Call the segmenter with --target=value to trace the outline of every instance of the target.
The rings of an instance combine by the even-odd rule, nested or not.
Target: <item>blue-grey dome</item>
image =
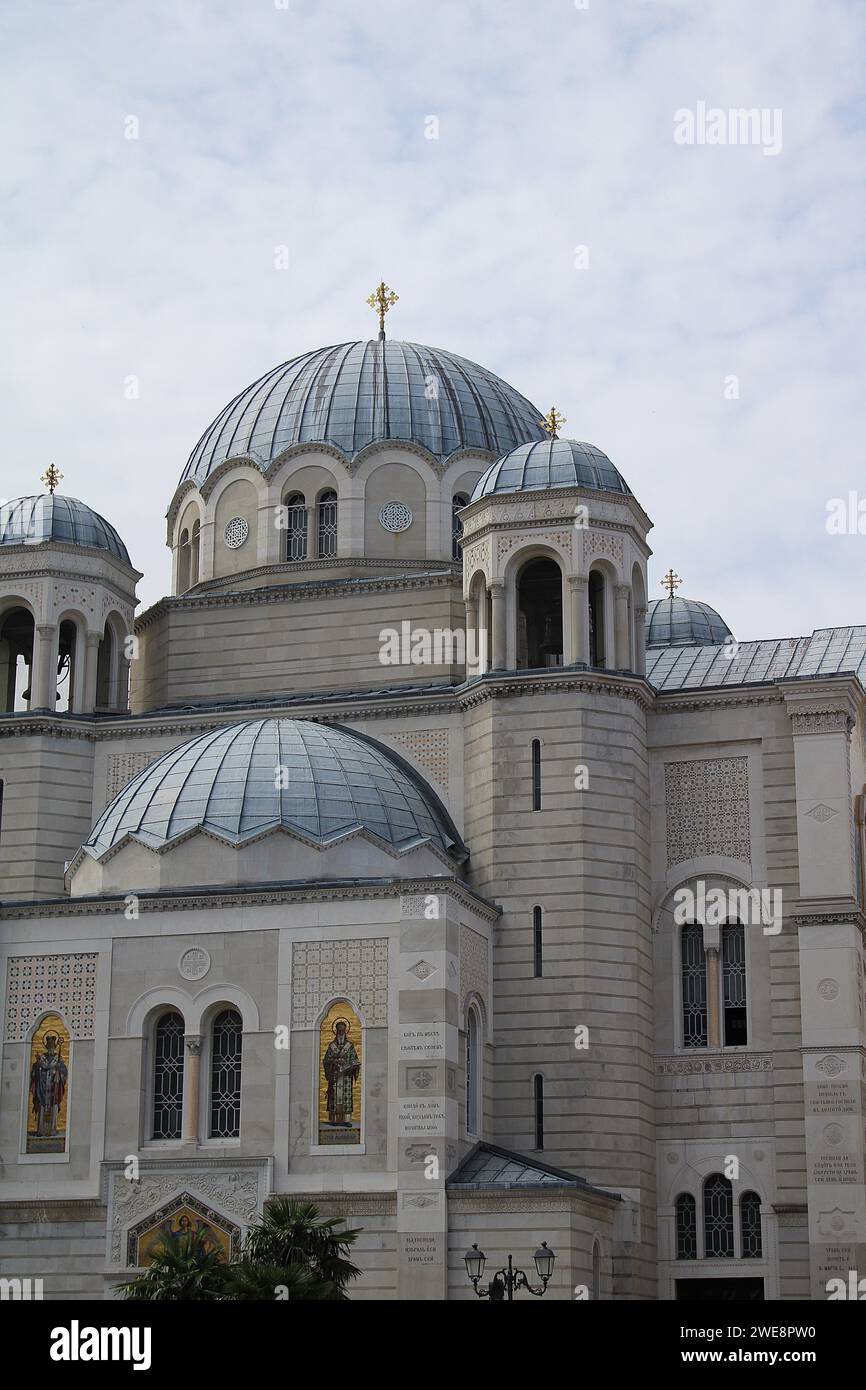
[[[492,464],[476,484],[471,501],[496,493],[575,486],[612,491],[630,495],[630,489],[614,465],[604,453],[593,445],[566,439],[547,439],[537,442],[522,443]]]
[[[225,726],[203,734],[168,752],[139,774],[110,803],[83,846],[97,857],[131,834],[155,849],[196,827],[212,831],[237,844],[282,825],[322,844],[356,829],[366,829],[399,850],[428,841],[442,851],[466,857],[460,838],[432,790],[407,766],[376,743],[352,731],[304,720],[267,718]],[[279,768],[288,770],[281,779],[276,776]]]
[[[53,541],[107,551],[131,567],[131,560],[124,544],[115,528],[101,516],[80,500],[64,495],[46,493],[16,499],[0,506],[0,545],[36,544]]]
[[[666,646],[723,645],[733,635],[718,613],[708,605],[701,602],[675,596],[649,601],[645,623],[646,647]]]
[[[524,440],[544,438],[538,409],[493,373],[455,354],[417,344],[381,338],[340,344],[306,353],[278,366],[242,391],[219,415],[194,448],[180,481],[192,478],[199,484],[227,458],[247,456],[264,469],[289,446],[314,442],[334,444],[350,459],[371,442],[391,439],[416,442],[442,461],[462,449],[501,454]]]

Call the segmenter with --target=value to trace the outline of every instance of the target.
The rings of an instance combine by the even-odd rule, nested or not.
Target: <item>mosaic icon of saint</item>
[[[333,1023],[334,1040],[328,1045],[323,1058],[323,1069],[328,1082],[326,1100],[329,1124],[351,1129],[354,1103],[354,1085],[360,1074],[360,1060],[354,1045],[349,1038],[349,1025],[346,1019],[340,1017]]]
[[[31,1102],[36,1119],[36,1132],[39,1138],[54,1138],[59,1135],[58,1120],[68,1082],[68,1069],[62,1057],[62,1045],[57,1034],[47,1032],[44,1038],[44,1051],[38,1053],[32,1064],[30,1078],[30,1092]]]

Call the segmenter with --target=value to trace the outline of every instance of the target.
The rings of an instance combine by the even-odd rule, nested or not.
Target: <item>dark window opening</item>
[[[747,1040],[745,941],[744,926],[739,923],[729,923],[722,926],[721,940],[724,1034],[724,1046],[746,1045]]]
[[[534,1078],[534,1107],[535,1149],[540,1150],[544,1148],[544,1085],[542,1076],[537,1074]]]
[[[590,663],[593,667],[604,668],[606,663],[606,642],[604,609],[605,583],[603,575],[597,571],[592,571],[589,576],[588,594],[589,644]]]
[[[742,1258],[762,1259],[761,1205],[759,1195],[752,1191],[743,1194],[740,1205],[741,1225],[741,1252]]]
[[[184,1021],[178,1012],[169,1012],[162,1016],[157,1023],[154,1035],[153,1102],[153,1126],[152,1137],[157,1140],[172,1140],[181,1139],[184,1062]]]
[[[682,928],[681,947],[683,1046],[687,1048],[707,1047],[707,1025],[706,957],[704,948],[702,927],[698,924],[688,924]]]
[[[243,1033],[242,1020],[236,1010],[224,1010],[215,1018],[212,1031],[211,1048],[210,1138],[234,1138],[240,1136],[241,1068]]]
[[[732,1186],[730,1181],[721,1174],[714,1174],[707,1178],[704,1187],[704,1208],[705,1258],[732,1258],[734,1254],[734,1231]]]
[[[533,961],[534,967],[533,971],[534,977],[541,977],[543,973],[543,951],[542,928],[542,908],[536,905],[533,909]]]
[[[676,1259],[681,1260],[690,1260],[697,1259],[697,1219],[695,1198],[688,1194],[682,1194],[676,1200]]]
[[[532,808],[533,812],[541,810],[541,745],[538,739],[532,741],[531,749],[532,765]]]
[[[518,582],[518,633],[517,668],[524,669],[558,667],[563,664],[563,627],[562,576],[557,563],[547,559],[538,559],[527,564],[521,573]]]
[[[462,494],[456,494],[452,502],[452,559],[459,562],[463,553],[461,544],[463,533],[463,525],[458,512],[468,504],[468,497]]]

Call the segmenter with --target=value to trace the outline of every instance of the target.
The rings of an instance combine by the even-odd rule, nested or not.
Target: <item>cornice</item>
[[[652,686],[656,693],[654,712],[661,715],[725,708],[737,708],[747,706],[761,706],[782,705],[782,696],[770,685],[756,685],[753,689],[740,685],[728,689],[716,687],[705,692],[699,689],[668,691]],[[647,677],[648,684],[652,685],[651,677]]]
[[[498,920],[501,910],[462,881],[441,877],[423,877],[365,882],[326,880],[294,884],[253,885],[249,887],[228,887],[215,892],[191,889],[149,890],[136,893],[139,914],[172,911],[198,911],[210,908],[229,908],[290,904],[392,899],[407,896],[445,895],[492,924]],[[73,897],[34,901],[6,901],[0,904],[0,919],[17,921],[74,916],[115,916],[127,906],[127,893],[101,896]]]
[[[484,1190],[445,1187],[448,1205],[461,1213],[500,1213],[505,1206],[509,1213],[516,1212],[561,1211],[564,1203],[580,1209],[591,1203],[607,1210],[616,1207],[622,1200],[621,1195],[614,1192],[606,1193],[594,1187],[570,1186],[557,1187],[546,1184],[534,1190],[523,1188],[499,1188]]]
[[[256,576],[275,575],[289,577],[295,574],[345,569],[393,570],[407,573],[411,578],[414,566],[418,574],[430,574],[430,565],[441,566],[443,574],[449,572],[449,562],[425,559],[416,561],[401,559],[377,559],[370,557],[344,557],[313,559],[305,561],[280,562],[253,567],[246,571],[202,581],[182,595],[165,597],[172,600],[201,597],[221,591],[229,586]],[[458,580],[462,580],[462,567],[451,564],[450,571]],[[355,576],[342,576],[350,579]]]
[[[764,1072],[773,1070],[773,1055],[769,1053],[707,1053],[705,1049],[695,1049],[688,1054],[657,1055],[655,1059],[655,1072],[657,1076],[673,1075],[678,1076],[712,1073]]]
[[[136,618],[134,631],[140,633],[171,610],[280,604],[306,601],[329,597],[347,597],[359,592],[390,592],[443,587],[454,587],[462,599],[462,585],[459,575],[449,567],[441,570],[427,570],[409,575],[341,578],[333,581],[312,581],[306,584],[265,586],[260,588],[164,597]]]
[[[135,585],[144,575],[108,551],[93,547],[85,547],[54,541],[41,543],[37,546],[24,544],[3,546],[0,552],[0,569],[4,581],[17,578],[58,580],[65,581],[72,579],[79,583],[92,583],[111,590],[123,597],[124,601],[136,604]],[[84,558],[92,563],[95,558],[104,559],[106,565],[119,569],[125,577],[132,577],[131,587],[127,589],[121,587],[117,581],[106,576],[85,570],[68,569],[56,564],[45,563],[45,557],[37,553],[41,546],[48,546],[54,551],[75,558]],[[29,556],[39,562],[32,565],[22,565],[16,569],[6,567],[2,562],[8,557],[22,557]]]

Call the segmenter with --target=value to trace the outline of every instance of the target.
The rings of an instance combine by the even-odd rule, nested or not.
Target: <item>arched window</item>
[[[731,1258],[734,1254],[734,1231],[732,1186],[730,1181],[721,1174],[712,1174],[706,1180],[704,1186],[704,1216],[705,1258]]]
[[[603,574],[596,569],[589,574],[588,591],[589,652],[591,667],[604,668],[606,664],[605,599],[605,583]]]
[[[452,559],[459,562],[462,556],[461,543],[463,532],[463,525],[458,512],[468,504],[468,497],[463,493],[454,495],[452,502]]]
[[[697,1258],[697,1223],[695,1198],[689,1194],[681,1194],[676,1201],[676,1260],[692,1260]]]
[[[78,630],[75,621],[67,619],[60,623],[58,637],[58,659],[56,684],[54,692],[56,697],[55,708],[59,711],[75,712],[75,688],[77,681],[77,667],[79,659],[78,640]]]
[[[739,923],[725,923],[721,931],[721,943],[724,1046],[746,1045],[747,1039],[746,988],[745,943],[744,926]]]
[[[35,629],[33,616],[27,609],[20,607],[8,611],[0,622],[0,713],[26,712],[35,696],[33,689],[33,665]]]
[[[530,669],[557,667],[563,665],[562,576],[559,566],[552,560],[542,558],[529,561],[521,571],[517,583],[518,626],[517,641],[517,668]]]
[[[536,978],[541,977],[543,973],[543,915],[541,906],[534,906],[533,911],[533,973]]]
[[[114,632],[107,621],[97,652],[97,679],[96,704],[98,708],[109,708],[112,704],[112,679],[116,657]]]
[[[601,1250],[598,1240],[593,1242],[592,1259],[592,1298],[595,1302],[601,1298]]]
[[[328,558],[337,556],[337,493],[333,490],[327,490],[321,494],[318,502],[317,513],[317,555],[321,558]]]
[[[184,1064],[184,1020],[177,1011],[168,1011],[156,1023],[154,1034],[153,1093],[153,1116],[152,1137],[157,1140],[173,1140],[181,1138]]]
[[[294,492],[288,498],[286,504],[286,545],[285,557],[288,562],[307,560],[307,542],[308,516],[305,498],[301,492]]]
[[[683,1046],[687,1048],[707,1046],[707,1011],[706,960],[702,928],[699,924],[687,924],[682,929],[681,948]]]
[[[211,1059],[210,1116],[209,1133],[211,1138],[238,1138],[240,1133],[241,1070],[243,1025],[240,1016],[235,1009],[225,1009],[214,1018],[211,1033]]]
[[[534,1115],[535,1149],[541,1151],[544,1147],[544,1085],[543,1078],[540,1074],[536,1074],[533,1079],[534,1103]]]
[[[200,522],[197,518],[193,523],[190,544],[190,588],[198,583],[200,572]]]
[[[741,1234],[741,1248],[742,1258],[762,1259],[761,1203],[758,1194],[753,1191],[748,1191],[742,1195],[740,1202]]]
[[[541,810],[541,797],[542,793],[541,778],[541,742],[535,738],[531,745],[532,777],[532,808],[533,812]]]
[[[477,1010],[470,1005],[467,1016],[466,1049],[466,1132],[471,1135],[479,1135],[480,1092],[481,1086],[479,1038],[480,1034]]]
[[[181,535],[181,542],[178,547],[178,594],[185,594],[189,586],[189,532],[184,526]]]

